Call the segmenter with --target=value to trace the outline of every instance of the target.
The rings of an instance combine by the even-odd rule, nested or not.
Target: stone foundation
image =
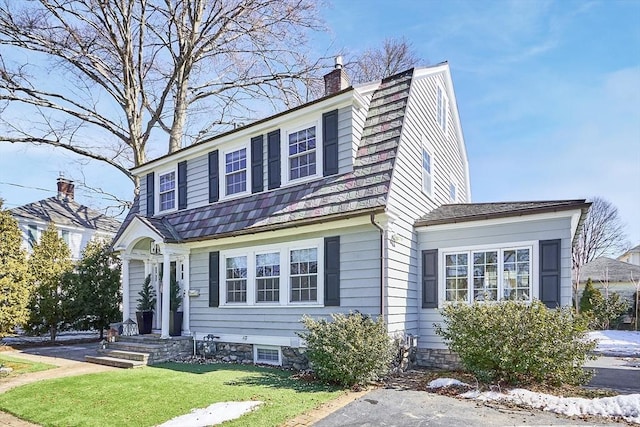
[[[282,362],[282,366],[286,368],[294,369],[299,371],[309,369],[309,361],[305,353],[305,350],[301,348],[281,347]]]
[[[459,356],[455,353],[447,349],[430,349],[418,348],[416,354],[416,364],[423,367],[450,370],[457,370],[462,368],[462,365]]]
[[[215,341],[213,338],[207,338],[196,342],[196,354],[205,358],[227,363],[232,362],[247,364],[253,363],[253,344],[247,344],[228,343]],[[305,354],[305,350],[300,348],[286,347],[280,347],[282,359],[282,367],[297,370],[305,370],[309,368],[309,362]]]

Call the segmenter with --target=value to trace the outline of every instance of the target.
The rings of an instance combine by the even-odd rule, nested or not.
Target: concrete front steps
[[[163,339],[157,334],[151,334],[147,335],[127,336],[117,336],[115,342],[107,343],[106,348],[98,350],[99,356],[84,356],[87,362],[122,368],[135,368],[153,364],[162,363],[183,355],[187,355],[192,353],[193,346],[192,337],[171,337]]]

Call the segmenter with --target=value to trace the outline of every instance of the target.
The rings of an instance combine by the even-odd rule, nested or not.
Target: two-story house
[[[75,261],[79,260],[86,245],[92,238],[113,239],[121,225],[121,222],[100,212],[78,203],[75,199],[74,183],[70,180],[60,177],[57,181],[57,196],[47,198],[42,200],[17,207],[10,210],[13,217],[17,220],[23,236],[23,246],[30,254],[34,245],[39,242],[41,233],[48,228],[49,224],[55,225],[60,236],[70,248],[71,258]]]
[[[470,204],[469,166],[449,67],[446,63],[409,70],[376,82],[352,87],[340,65],[325,77],[325,97],[234,130],[151,161],[132,170],[142,181],[139,197],[113,244],[123,258],[124,320],[134,316],[137,294],[149,273],[160,294],[168,295],[172,264],[185,294],[183,335],[194,334],[198,341],[211,334],[223,343],[253,345],[255,361],[290,364],[284,356],[304,345],[297,336],[302,316],[327,317],[332,313],[356,311],[385,318],[390,334],[417,337],[418,361],[424,365],[439,363],[447,349],[433,331],[433,323],[440,319],[438,310],[449,301],[514,298],[529,301],[536,297],[553,306],[571,304],[570,254],[573,237],[589,206],[584,200]],[[168,339],[169,307],[167,299],[159,298],[155,325]]]

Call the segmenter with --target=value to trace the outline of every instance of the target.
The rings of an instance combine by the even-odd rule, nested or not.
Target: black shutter
[[[323,114],[323,176],[326,176],[338,173],[338,110],[334,110]]]
[[[548,308],[555,308],[560,306],[561,264],[561,239],[545,240],[539,242],[539,252],[540,264],[539,268],[540,282],[540,299]]]
[[[280,147],[280,130],[270,132],[267,136],[268,146],[268,189],[272,189],[279,188],[281,184],[281,170]]]
[[[146,177],[146,204],[147,202],[146,210],[147,216],[154,216],[154,201],[155,203],[154,188],[155,178],[153,172],[149,172]]]
[[[264,188],[263,167],[263,136],[261,135],[251,139],[251,169],[252,193],[262,192]]]
[[[219,253],[217,250],[216,252],[210,252],[209,255],[209,307],[219,307]]]
[[[324,282],[324,306],[340,306],[340,236],[335,236],[333,237],[328,237],[324,239]]]
[[[432,250],[426,250],[422,251],[422,308],[437,308],[438,304],[438,252],[437,248]]]
[[[187,161],[183,161],[178,163],[178,209],[182,210],[187,208]]]
[[[209,203],[215,202],[219,200],[219,171],[218,154],[218,150],[215,150],[209,153],[208,162],[209,188]]]

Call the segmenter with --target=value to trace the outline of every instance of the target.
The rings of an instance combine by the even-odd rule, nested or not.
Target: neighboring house
[[[161,294],[167,295],[173,265],[185,293],[183,335],[194,334],[199,341],[211,334],[223,343],[252,345],[256,362],[290,364],[287,356],[305,344],[297,336],[302,315],[327,318],[331,313],[355,311],[384,318],[392,335],[403,335],[418,346],[418,362],[425,365],[440,363],[448,350],[434,332],[433,323],[441,320],[438,310],[449,301],[492,300],[512,297],[528,301],[538,297],[550,306],[571,305],[571,248],[575,233],[589,206],[584,200],[471,204],[468,163],[449,66],[444,64],[414,69],[368,84],[350,88],[344,72],[339,66],[325,77],[325,97],[148,162],[132,170],[141,180],[140,194],[113,243],[123,258],[124,318],[135,317],[136,297],[148,274]],[[168,338],[169,303],[159,297],[155,326]]]
[[[121,222],[85,206],[81,205],[74,200],[74,185],[72,181],[62,178],[58,178],[57,183],[58,195],[11,209],[11,213],[18,223],[23,235],[23,246],[30,254],[35,243],[39,241],[42,232],[47,229],[51,222],[55,225],[59,234],[70,247],[72,260],[77,260],[81,258],[82,251],[86,245],[93,237],[111,239],[119,229]]]
[[[594,286],[600,290],[604,294],[608,288],[608,292],[616,292],[625,297],[631,299],[636,289],[636,283],[640,283],[640,266],[606,257],[600,257],[582,266],[580,273],[580,280],[581,286],[579,294],[581,294],[588,279],[591,279]]]
[[[618,261],[620,261],[640,266],[640,245],[637,245],[624,253],[617,258]]]

